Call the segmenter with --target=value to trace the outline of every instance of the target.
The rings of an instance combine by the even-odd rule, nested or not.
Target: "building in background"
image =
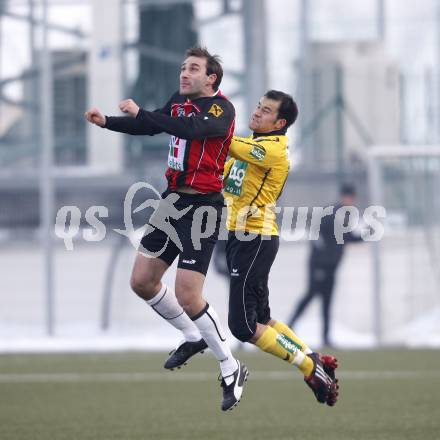
[[[305,58],[306,75],[305,86],[305,104],[302,109],[303,147],[304,167],[325,170],[334,170],[343,171],[350,167],[363,162],[368,144],[400,144],[400,100],[399,73],[398,66],[388,56],[382,43],[376,42],[349,42],[333,43],[321,42],[311,44]]]
[[[133,84],[128,85],[128,95],[133,98],[141,106],[148,109],[154,109],[162,107],[179,87],[179,69],[186,50],[198,43],[198,33],[194,26],[195,16],[193,3],[170,4],[147,4],[139,6],[139,22],[138,41],[131,45],[137,52],[138,74]],[[163,149],[169,140],[166,136],[144,137],[126,137],[126,164],[130,167],[138,167],[140,162],[144,162],[153,154],[152,150]]]
[[[86,161],[86,129],[83,119],[83,114],[86,107],[87,91],[87,77],[86,73],[87,55],[85,51],[62,51],[52,51],[53,71],[53,94],[54,100],[53,111],[55,144],[54,159],[56,165],[84,165]],[[11,159],[13,154],[22,165],[34,166],[38,163],[39,149],[40,112],[38,99],[33,100],[39,89],[39,76],[37,71],[25,70],[22,77],[27,78],[22,82],[24,101],[20,111],[16,110],[16,116],[0,135],[5,149],[9,149]],[[20,147],[15,149],[12,145],[17,141]]]
[[[434,1],[420,0],[416,15],[408,3],[389,0],[382,16],[384,26],[381,32],[362,33],[362,26],[376,19],[363,13],[350,18],[349,9],[361,9],[372,2],[324,1],[289,1],[280,9],[278,0],[141,0],[50,1],[51,54],[54,65],[55,164],[81,166],[54,169],[55,212],[62,206],[77,206],[81,213],[81,226],[87,227],[84,213],[92,206],[107,206],[110,215],[102,219],[109,233],[103,243],[83,243],[83,230],[78,231],[74,254],[66,252],[58,238],[52,240],[59,245],[56,266],[56,335],[77,328],[96,328],[102,291],[117,312],[111,316],[117,332],[125,322],[138,334],[145,321],[143,310],[137,320],[125,294],[128,287],[126,270],[133,252],[126,241],[113,240],[112,228],[123,229],[124,199],[131,183],[144,180],[161,190],[167,184],[163,176],[168,137],[124,136],[91,126],[87,129],[82,117],[85,108],[95,104],[106,114],[118,114],[118,101],[129,96],[148,108],[160,107],[176,87],[178,70],[186,48],[198,41],[222,56],[226,73],[222,88],[237,108],[237,132],[246,131],[248,113],[268,87],[306,95],[300,106],[301,136],[293,128],[291,142],[302,154],[296,156],[280,202],[281,207],[325,206],[334,196],[341,178],[357,183],[361,208],[371,203],[364,156],[372,143],[413,144],[415,154],[420,144],[438,141],[438,65],[426,59],[440,53],[431,42],[435,27]],[[40,261],[43,246],[37,241],[42,210],[38,208],[43,192],[40,177],[51,176],[38,167],[41,152],[38,71],[38,52],[41,48],[41,26],[37,20],[42,2],[29,0],[0,2],[3,12],[0,18],[0,240],[5,270],[0,289],[0,321],[9,323],[4,329],[44,327],[44,291]],[[337,320],[344,340],[351,329],[356,341],[374,330],[374,315],[371,298],[379,291],[363,268],[372,266],[378,279],[383,279],[385,341],[407,342],[410,324],[426,320],[428,312],[438,310],[439,202],[437,195],[440,155],[405,157],[407,145],[401,145],[402,155],[377,159],[377,179],[390,222],[381,245],[384,265],[370,265],[370,247],[364,247],[346,261],[351,265],[341,286]],[[301,286],[300,264],[304,259],[304,243],[283,244],[285,256],[275,280],[292,288],[292,298]],[[300,5],[310,5],[310,34],[300,12]],[[214,282],[212,296],[224,302],[224,286]],[[148,214],[142,210],[134,221],[136,227],[143,225]],[[297,79],[303,55],[306,72],[304,81]],[[15,282],[24,261],[28,270],[20,283]],[[306,50],[298,54],[302,31]],[[338,44],[333,33],[324,31],[330,27],[337,28]],[[286,299],[281,297],[273,306],[284,307]],[[425,334],[436,335],[437,324]],[[148,195],[141,191],[138,203]]]
[[[198,40],[198,33],[193,26],[195,18],[193,3],[182,4],[146,5],[139,8],[139,38],[138,45],[139,49],[138,56],[139,69],[138,76],[133,87],[133,94],[140,104],[148,108],[157,108],[163,106],[169,98],[171,94],[179,88],[178,75],[180,65],[187,49],[197,44]]]

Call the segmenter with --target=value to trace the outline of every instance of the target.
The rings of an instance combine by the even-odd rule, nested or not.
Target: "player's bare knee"
[[[176,296],[178,301],[180,305],[183,309],[189,316],[193,316],[197,314],[202,307],[203,309],[203,304],[199,300],[198,296],[196,295],[194,291],[179,291],[179,293],[176,292]]]
[[[144,286],[142,283],[140,278],[133,274],[132,275],[130,281],[130,286],[131,288],[138,296],[143,297],[144,291]]]
[[[133,273],[130,280],[130,285],[132,290],[140,297],[144,299],[151,299],[160,289],[160,280],[158,281],[148,277],[144,277],[140,276],[135,273]]]
[[[190,317],[196,314],[204,307],[205,303],[202,297],[202,293],[200,289],[192,283],[190,279],[184,279],[180,278],[176,285],[175,291],[177,300],[181,306]]]
[[[190,316],[190,317],[195,315],[196,314],[194,306],[191,302],[179,302],[179,303],[187,315]]]

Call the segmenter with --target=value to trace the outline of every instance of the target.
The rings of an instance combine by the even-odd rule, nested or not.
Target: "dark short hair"
[[[269,90],[264,96],[269,99],[280,102],[280,105],[278,111],[278,119],[286,119],[286,124],[285,129],[291,126],[296,120],[298,116],[298,108],[296,103],[290,95],[280,91],[274,90]]]
[[[196,46],[188,49],[185,54],[187,58],[192,56],[206,59],[206,71],[207,75],[215,74],[217,78],[213,85],[213,90],[217,91],[222,80],[223,74],[223,70],[221,64],[221,60],[219,56],[215,54],[213,55],[210,54],[206,47]]]
[[[343,183],[340,187],[340,191],[339,191],[341,196],[352,196],[352,197],[356,196],[356,189],[354,185],[350,183],[346,182],[347,183]]]

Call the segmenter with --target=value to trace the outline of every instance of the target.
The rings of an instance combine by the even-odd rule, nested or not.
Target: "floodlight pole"
[[[385,38],[386,28],[386,7],[385,0],[378,0],[377,5],[377,27],[378,39],[379,41],[384,42]]]
[[[53,83],[51,57],[49,42],[48,11],[48,0],[43,0],[42,5],[42,31],[43,43],[40,60],[41,65],[40,76],[40,98],[41,118],[40,177],[40,225],[42,245],[44,257],[43,259],[44,273],[44,286],[46,309],[46,331],[49,336],[54,335],[54,301],[53,246],[54,210],[54,192],[52,171],[53,163],[54,137],[53,131],[54,127],[53,116]]]
[[[245,58],[247,73],[247,80],[245,83],[246,96],[245,94],[246,110],[246,114],[250,115],[263,94],[267,91],[267,51],[266,47],[267,43],[265,4],[264,0],[245,0],[243,3],[243,21],[245,52]]]
[[[439,122],[440,114],[440,4],[438,1],[435,8],[437,8],[436,13],[436,29],[437,33],[436,38],[436,69],[434,70],[435,74],[437,89],[437,97],[436,114],[435,112],[437,122],[436,127],[436,143],[440,142],[440,120]]]
[[[29,36],[30,58],[31,69],[37,68],[36,64],[38,61],[36,47],[36,36],[37,36],[35,20],[35,0],[28,0],[29,12]],[[39,107],[38,103],[39,95],[39,87],[34,86],[31,91],[30,102],[34,109],[31,109],[31,134],[36,152],[38,149],[38,141],[41,135],[39,129],[40,124],[38,112],[35,110]],[[30,79],[35,86],[38,81],[38,75]]]
[[[296,95],[300,111],[302,115],[308,115],[307,100],[307,86],[306,59],[309,48],[310,37],[309,20],[311,4],[306,0],[301,0],[300,5],[299,32],[299,53],[297,67],[298,67],[297,74]],[[304,116],[299,118],[299,126],[300,138],[303,139],[307,128],[306,123],[306,119]],[[311,149],[304,148],[304,146],[301,141],[301,154],[305,157],[306,162],[311,163]]]

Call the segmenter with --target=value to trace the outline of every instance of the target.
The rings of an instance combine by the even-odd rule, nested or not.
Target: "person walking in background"
[[[308,287],[304,296],[300,299],[288,321],[288,325],[292,327],[314,297],[319,296],[322,302],[322,332],[323,344],[328,347],[333,346],[330,337],[331,303],[333,296],[336,272],[344,253],[344,248],[347,243],[358,242],[362,241],[362,237],[352,232],[348,232],[344,234],[342,243],[338,243],[335,234],[335,225],[338,220],[336,217],[339,208],[354,205],[356,196],[356,191],[353,185],[346,183],[341,186],[340,191],[340,199],[334,207],[333,213],[324,217],[321,222],[318,240],[311,240],[311,249],[308,268]],[[348,218],[342,219],[342,224],[347,224]]]

